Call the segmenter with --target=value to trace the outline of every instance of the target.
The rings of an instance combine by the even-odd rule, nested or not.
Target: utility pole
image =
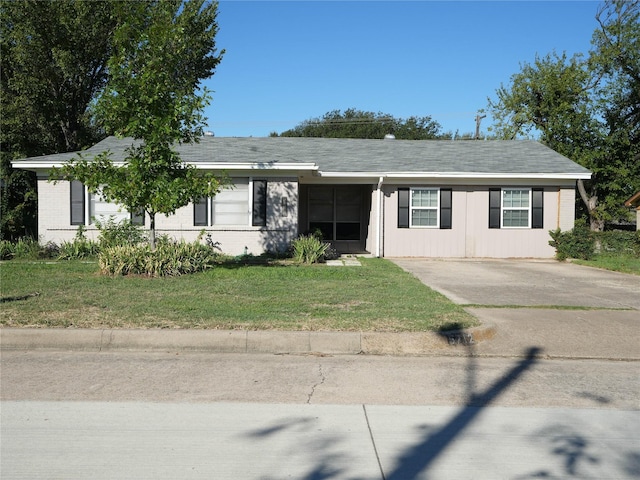
[[[475,140],[479,140],[480,136],[480,128],[481,120],[486,117],[486,115],[482,115],[482,116],[478,114],[475,118],[476,123]]]

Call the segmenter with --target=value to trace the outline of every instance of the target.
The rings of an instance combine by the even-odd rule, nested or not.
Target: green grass
[[[96,263],[66,262],[4,262],[0,264],[2,306],[0,313],[0,326],[103,328],[180,328],[377,331],[413,331],[444,330],[457,326],[473,326],[477,321],[462,309],[392,263],[382,259],[361,259],[362,267],[329,267],[325,265],[304,266],[291,264],[251,265],[227,264],[202,273],[171,278],[111,277],[99,275]]]
[[[640,258],[632,255],[614,254],[599,254],[591,260],[572,260],[572,262],[577,264],[599,268],[631,274],[640,275]]]

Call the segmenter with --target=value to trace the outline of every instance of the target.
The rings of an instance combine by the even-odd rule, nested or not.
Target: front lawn
[[[583,265],[626,273],[640,275],[640,258],[636,256],[620,254],[600,254],[589,260],[572,260],[573,263]]]
[[[462,309],[389,261],[382,259],[361,258],[362,267],[331,267],[324,265],[305,266],[288,264],[240,265],[230,263],[199,274],[165,278],[127,277],[110,277],[99,275],[96,263],[68,262],[2,262],[0,266],[1,294],[0,325],[13,327],[145,328],[258,329],[304,330],[389,331],[415,331],[438,330],[475,325],[476,321]]]

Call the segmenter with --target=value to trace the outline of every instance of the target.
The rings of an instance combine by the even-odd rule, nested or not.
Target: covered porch
[[[337,252],[346,254],[371,253],[373,238],[371,216],[372,197],[377,185],[365,184],[300,184],[299,189],[299,233],[306,234],[320,232],[324,240],[330,243]]]

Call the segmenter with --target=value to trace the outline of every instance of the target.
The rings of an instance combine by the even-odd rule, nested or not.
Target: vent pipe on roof
[[[385,140],[395,140],[395,135],[391,134],[386,134],[384,137]]]

